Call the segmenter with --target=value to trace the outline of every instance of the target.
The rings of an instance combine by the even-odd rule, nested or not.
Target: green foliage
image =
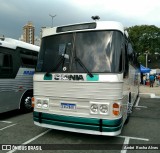
[[[145,65],[146,60],[145,55],[141,55],[139,56],[138,57],[138,62],[143,65]]]
[[[150,55],[155,56],[155,52],[159,54],[160,54],[160,28],[157,27],[153,25],[139,25],[141,26],[135,25],[137,26],[130,27],[126,29],[128,32],[131,40],[133,44],[132,44],[134,49],[140,56],[138,57],[138,61],[143,65],[145,65],[146,60],[145,58],[145,54],[143,54],[147,51]],[[156,62],[155,60],[154,62]]]
[[[151,53],[155,53],[153,52],[158,51],[160,54],[160,45],[159,47],[160,41],[160,28],[157,27],[153,25],[145,25],[137,26],[138,25],[131,27],[127,28],[127,30],[131,39],[133,43],[133,46],[136,52],[141,53],[145,53],[143,52],[147,51]]]

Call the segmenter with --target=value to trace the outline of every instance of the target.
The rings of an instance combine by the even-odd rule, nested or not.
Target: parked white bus
[[[34,124],[43,127],[74,132],[101,135],[107,135],[114,136],[120,134],[124,124],[129,117],[133,105],[139,93],[139,71],[135,54],[133,50],[127,33],[121,23],[108,21],[97,21],[99,22],[86,23],[63,26],[43,29],[42,34],[42,39],[36,72],[33,77],[34,89]]]
[[[9,111],[16,109],[20,109],[25,112],[31,111],[32,110],[31,103],[31,99],[33,96],[33,76],[37,62],[38,55],[40,47],[30,44],[17,40],[9,38],[3,38],[5,37],[1,38],[0,39],[0,113],[6,112]]]

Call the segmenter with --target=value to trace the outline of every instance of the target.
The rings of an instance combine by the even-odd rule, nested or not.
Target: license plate
[[[66,103],[61,103],[61,109],[70,110],[76,110],[76,104]]]

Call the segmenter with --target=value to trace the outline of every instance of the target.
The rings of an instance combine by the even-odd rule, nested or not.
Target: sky
[[[11,37],[9,38],[19,39],[23,32],[23,26],[29,22],[27,21],[31,21],[35,27],[35,35],[40,37],[40,31],[41,27],[52,27],[52,19],[50,15],[57,15],[53,19],[53,26],[58,26],[62,25],[69,24],[84,22],[89,22],[93,21],[90,17],[97,15],[100,17],[100,21],[118,21],[122,23],[126,27],[131,27],[137,25],[154,25],[160,28],[160,16],[159,18],[160,10],[160,0],[0,0],[0,36]]]

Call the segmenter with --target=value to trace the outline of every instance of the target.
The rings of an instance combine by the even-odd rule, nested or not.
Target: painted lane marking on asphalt
[[[124,146],[128,145],[130,140],[130,138],[128,137],[126,137],[123,144],[123,149],[124,147]],[[121,150],[121,153],[126,153],[128,151],[126,150]]]
[[[158,98],[159,100],[160,96],[156,96],[153,98]]]
[[[155,94],[150,94],[150,98],[160,98],[160,96],[156,96]]]
[[[140,93],[140,95],[149,95],[150,98],[160,98],[160,96],[157,96],[153,93]]]
[[[136,140],[147,141],[149,141],[149,139],[136,137],[124,136],[120,136],[122,135],[116,137],[124,138],[128,138]]]
[[[138,106],[139,105],[140,97],[138,97],[137,101],[135,106]]]
[[[150,98],[154,98],[155,96],[155,94],[151,93],[150,96]]]
[[[145,106],[139,106],[140,98],[139,96],[137,100],[137,101],[134,107],[139,108],[148,108]]]
[[[16,125],[17,124],[12,124],[10,125],[0,129],[0,131],[2,131],[8,128]]]
[[[13,122],[9,121],[0,121],[0,122],[5,123],[11,124]]]
[[[149,108],[146,106],[135,106],[135,108]]]
[[[46,134],[51,131],[52,129],[49,129],[44,132],[21,144],[19,147],[21,146],[23,146],[32,142],[33,141]],[[12,153],[18,150],[17,149],[12,150],[6,153]],[[18,146],[17,147],[18,147]]]
[[[129,143],[130,139],[138,140],[145,141],[149,141],[149,139],[143,138],[134,137],[124,136],[118,136],[116,137],[125,138],[123,145],[122,149],[123,148],[125,147],[123,146],[127,146]],[[125,150],[121,150],[121,153],[127,153],[127,149]]]

